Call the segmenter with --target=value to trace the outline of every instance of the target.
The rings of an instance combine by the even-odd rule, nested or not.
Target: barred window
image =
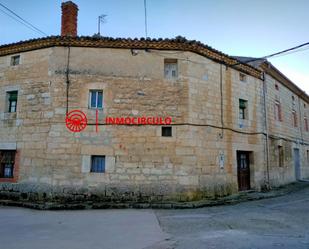
[[[6,150],[1,150],[0,153],[0,178],[13,178],[13,172],[15,161],[15,155],[16,151]]]

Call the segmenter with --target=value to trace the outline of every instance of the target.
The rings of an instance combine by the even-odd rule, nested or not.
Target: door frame
[[[237,170],[237,177],[238,191],[246,191],[251,189],[251,169],[250,165],[251,163],[250,156],[252,153],[252,151],[238,150],[236,150],[236,154]],[[240,162],[240,156],[241,154],[245,154],[246,156],[246,160],[248,165],[247,180],[247,188],[245,189],[240,188],[242,187],[240,181],[241,181],[240,176],[240,168],[239,170]]]
[[[301,173],[300,156],[300,149],[298,148],[293,148],[293,160],[294,164],[295,178],[296,181],[301,180]]]

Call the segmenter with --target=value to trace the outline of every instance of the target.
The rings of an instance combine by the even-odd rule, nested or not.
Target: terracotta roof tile
[[[94,36],[92,37],[86,36],[74,37],[52,36],[41,38],[28,40],[0,46],[0,56],[1,56],[28,51],[56,46],[88,47],[107,48],[143,49],[172,50],[189,51],[208,58],[219,63],[221,63],[258,78],[261,78],[261,71],[232,57],[198,41],[194,40],[187,40],[186,38],[179,36],[173,39],[164,39],[160,38],[156,39],[146,38],[133,38],[135,39],[127,38],[98,37]]]

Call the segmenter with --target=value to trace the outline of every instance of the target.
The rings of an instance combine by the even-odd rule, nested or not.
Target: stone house
[[[248,58],[232,57],[199,42],[179,37],[172,39],[130,39],[98,37],[77,37],[77,6],[70,1],[62,4],[62,36],[47,37],[0,46],[0,198],[35,200],[119,200],[123,201],[180,200],[190,200],[231,194],[240,191],[281,185],[309,177],[309,165],[308,96],[267,61],[249,62]],[[150,118],[148,124],[106,124],[107,117],[140,120]],[[152,122],[151,117],[163,119],[171,118],[171,122]],[[83,128],[79,133],[69,130],[76,125]],[[82,113],[75,119],[70,114],[76,110]]]

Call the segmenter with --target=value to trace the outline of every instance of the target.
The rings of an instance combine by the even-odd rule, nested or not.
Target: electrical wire
[[[263,57],[251,59],[247,61],[243,62],[239,62],[232,65],[231,66],[239,65],[240,64],[253,62],[259,60],[265,60],[269,58],[284,54],[285,56],[285,53],[290,52],[294,50],[296,50],[302,47],[307,46],[309,45],[309,42],[305,42],[307,43],[304,43],[300,45],[287,49],[271,54]],[[293,51],[296,52],[300,52],[298,51]],[[308,49],[307,47],[306,49]]]
[[[27,27],[29,28],[29,26],[33,28],[31,29],[34,30],[39,33],[44,34],[42,35],[48,36],[47,34],[38,28],[33,25],[29,22],[27,21],[23,18],[17,14],[12,10],[7,7],[1,3],[0,2],[0,6],[1,6],[8,11],[21,20],[22,20],[23,23],[21,24],[23,24]],[[16,20],[15,17],[14,19]],[[11,15],[10,17],[12,17]]]
[[[35,31],[37,30],[35,30],[29,26],[22,22],[18,19],[4,11],[5,10],[0,9],[1,12],[10,17],[21,24],[27,27],[33,31],[37,32]]]

